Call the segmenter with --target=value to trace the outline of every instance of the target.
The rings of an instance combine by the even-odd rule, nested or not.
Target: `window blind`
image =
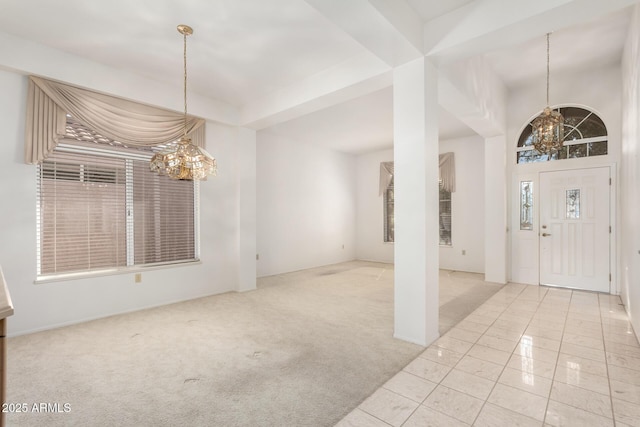
[[[194,200],[193,181],[172,180],[164,176],[160,176],[149,171],[149,163],[145,161],[133,161],[133,221],[135,234],[134,241],[134,264],[139,265],[187,260],[195,259],[194,222]]]
[[[81,145],[60,144],[47,159],[38,165],[37,189],[38,275],[42,276],[178,262],[196,260],[195,223],[197,200],[193,181],[179,181],[156,175],[149,171],[147,155],[119,150],[98,149]]]

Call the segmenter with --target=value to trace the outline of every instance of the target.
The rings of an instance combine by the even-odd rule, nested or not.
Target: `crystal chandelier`
[[[187,63],[186,42],[187,36],[193,34],[193,29],[186,25],[178,25],[177,30],[183,35],[184,51],[183,55],[184,61],[184,134],[177,143],[168,149],[154,155],[151,160],[150,167],[151,171],[159,173],[161,175],[166,175],[173,179],[186,180],[205,180],[208,175],[216,175],[216,160],[208,153],[203,149],[198,147],[192,143],[191,138],[187,137]]]
[[[534,148],[541,154],[547,154],[550,156],[557,153],[563,147],[564,129],[564,117],[557,111],[552,110],[549,106],[549,38],[550,34],[547,32],[547,80],[546,93],[547,105],[541,114],[532,122],[533,144]]]

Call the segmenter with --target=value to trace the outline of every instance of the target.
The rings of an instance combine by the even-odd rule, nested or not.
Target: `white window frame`
[[[194,258],[185,260],[140,264],[134,264],[134,219],[132,214],[133,204],[132,160],[149,161],[153,155],[153,151],[145,151],[132,149],[112,147],[107,145],[92,143],[82,143],[64,138],[55,148],[56,152],[99,156],[103,157],[121,159],[126,161],[126,186],[125,190],[126,198],[126,237],[127,261],[126,266],[103,268],[83,271],[46,274],[41,274],[41,226],[40,222],[41,214],[41,199],[39,191],[36,200],[37,230],[37,276],[34,283],[43,283],[90,277],[137,272],[145,270],[199,264],[200,260],[200,218],[199,181],[193,181],[193,199],[194,205],[193,212],[194,216],[193,220]],[[41,164],[37,164],[37,179],[40,179]]]
[[[582,121],[575,126],[570,126],[565,123],[565,127],[571,128],[570,132],[565,134],[565,139],[563,142],[563,147],[566,151],[571,146],[585,145],[587,153],[583,156],[573,157],[569,157],[567,151],[567,157],[563,159],[554,158],[547,155],[541,155],[539,159],[531,162],[519,162],[519,154],[525,152],[536,151],[533,145],[516,146],[516,164],[519,165],[549,161],[554,161],[581,158],[595,157],[590,154],[589,144],[601,142],[609,142],[608,132],[604,135],[585,138],[581,138],[582,134],[578,128],[584,122],[592,115],[604,123],[601,117],[595,112],[587,107],[575,105],[566,105],[564,106],[553,108],[559,112],[563,109],[574,108],[583,110],[589,113]],[[518,135],[518,142],[523,134],[530,128],[533,121],[537,116],[535,116],[525,125],[523,129]],[[576,133],[572,139],[566,139],[574,132]],[[575,137],[577,135],[581,136],[578,138]]]
[[[439,197],[443,191],[449,194],[449,199],[447,200],[439,199],[439,224],[442,224],[443,220],[443,216],[449,216],[449,228],[448,233],[449,241],[443,243],[441,230],[439,225],[439,246],[450,247],[452,246],[452,222],[451,218],[453,209],[452,196],[453,193],[442,189],[442,183],[440,180],[439,185]],[[395,208],[393,213],[388,212],[390,194],[394,196],[394,186],[393,179],[383,193],[383,239],[384,243],[394,243],[394,233],[389,231],[390,224],[394,222],[394,218]],[[443,202],[449,202],[449,214],[443,214]],[[391,204],[394,205],[394,200],[392,199]]]

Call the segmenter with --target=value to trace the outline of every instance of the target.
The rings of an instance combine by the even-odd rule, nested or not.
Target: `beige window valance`
[[[448,152],[439,155],[439,177],[441,181],[442,188],[446,191],[451,193],[455,192],[456,183],[455,180],[455,169],[454,152]]]
[[[447,191],[452,193],[455,192],[455,169],[454,152],[439,154],[439,177],[441,181],[442,188]],[[380,169],[379,195],[383,195],[394,175],[394,162],[380,162]]]
[[[71,114],[76,119],[105,137],[130,146],[143,146],[150,147],[175,141],[184,134],[184,115],[158,108],[36,77],[30,75],[28,90],[25,139],[25,162],[29,164],[39,163],[51,153],[65,134],[66,113]],[[188,134],[195,145],[205,148],[204,119],[188,117],[186,126]]]

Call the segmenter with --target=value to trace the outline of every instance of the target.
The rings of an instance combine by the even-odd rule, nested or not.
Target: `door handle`
[[[543,238],[544,237],[551,236],[551,234],[547,233],[542,233]]]

